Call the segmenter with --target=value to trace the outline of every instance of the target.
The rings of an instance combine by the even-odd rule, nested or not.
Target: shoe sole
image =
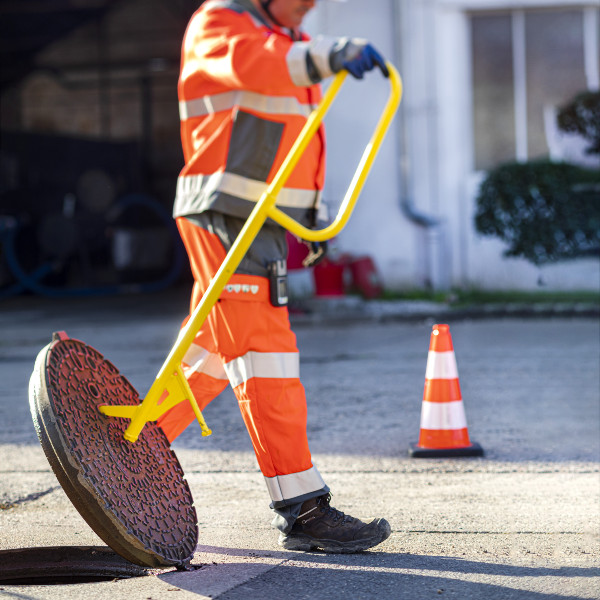
[[[391,535],[391,525],[384,519],[380,519],[378,523],[378,531],[376,535],[366,539],[348,542],[341,542],[333,540],[322,539],[318,540],[303,534],[297,534],[292,537],[281,534],[279,540],[279,545],[287,550],[302,551],[322,551],[328,553],[357,553],[371,548],[385,541]]]

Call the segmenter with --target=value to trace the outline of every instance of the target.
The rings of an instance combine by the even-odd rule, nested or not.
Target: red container
[[[376,298],[382,295],[383,289],[383,285],[372,258],[368,256],[364,256],[354,258],[349,262],[349,266],[352,277],[352,287],[366,298]]]
[[[313,275],[315,283],[315,296],[341,296],[345,294],[344,274],[346,267],[346,263],[339,263],[331,261],[326,258],[313,268]]]
[[[307,245],[301,242],[294,236],[288,232],[286,232],[286,237],[288,245],[288,251],[287,266],[288,270],[296,270],[303,269],[302,260],[308,255],[309,249]]]

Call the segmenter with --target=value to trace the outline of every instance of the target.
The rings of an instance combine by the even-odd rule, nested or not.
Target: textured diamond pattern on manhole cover
[[[50,407],[55,420],[55,427],[63,446],[59,451],[65,452],[70,463],[77,471],[77,482],[98,499],[99,508],[105,512],[105,519],[116,520],[117,529],[136,546],[140,544],[163,563],[180,564],[192,557],[197,541],[197,519],[192,497],[180,465],[161,429],[154,423],[147,423],[135,444],[124,440],[123,434],[130,420],[101,415],[97,407],[104,404],[136,405],[140,402],[137,392],[112,364],[93,348],[77,340],[63,339],[50,346],[46,361],[46,380]],[[48,418],[44,423],[48,430]],[[52,441],[56,447],[56,435]]]

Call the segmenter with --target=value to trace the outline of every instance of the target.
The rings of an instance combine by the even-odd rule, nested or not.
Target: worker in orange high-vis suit
[[[387,75],[385,61],[366,40],[318,37],[312,40],[298,29],[305,15],[314,5],[314,0],[206,0],[191,19],[184,38],[179,86],[181,132],[185,163],[178,180],[174,215],[188,254],[194,279],[191,310],[196,306],[251,211],[283,161],[321,95],[318,82],[344,68],[357,78],[377,66]],[[276,513],[273,525],[280,530],[279,543],[287,549],[356,552],[375,546],[390,535],[390,525],[382,518],[365,523],[331,507],[329,490],[312,461],[306,434],[306,397],[299,376],[299,356],[281,285],[287,253],[285,230],[270,221],[261,230],[193,342],[183,361],[184,371],[201,410],[230,383],[235,393]],[[320,201],[324,179],[325,149],[323,129],[314,137],[278,197],[277,206],[311,228],[324,218]],[[195,419],[188,403],[180,403],[158,421],[171,441]],[[314,264],[325,254],[323,245],[314,244],[306,262]]]

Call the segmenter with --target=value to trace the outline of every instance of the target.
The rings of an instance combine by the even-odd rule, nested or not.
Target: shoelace
[[[336,509],[330,505],[331,497],[331,493],[326,494],[328,495],[323,496],[318,499],[318,503],[320,510],[328,515],[333,517],[334,522],[342,518],[342,524],[353,521],[353,517],[346,515],[343,512]]]

